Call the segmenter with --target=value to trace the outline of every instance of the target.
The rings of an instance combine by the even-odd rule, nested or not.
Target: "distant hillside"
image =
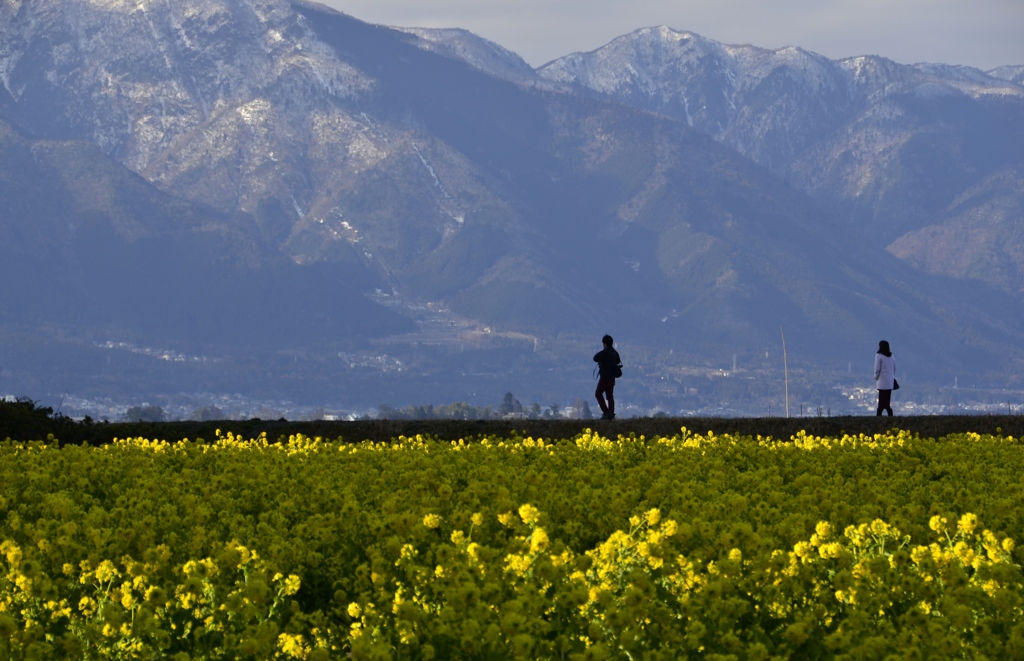
[[[305,270],[261,243],[249,227],[252,219],[222,215],[166,194],[103,154],[94,144],[80,141],[31,140],[0,119],[0,231],[5,239],[0,244],[0,297],[5,324],[57,323],[84,339],[127,334],[154,342],[279,345],[284,338],[288,342],[322,341],[340,335],[371,335],[408,330],[410,321],[373,304],[353,287],[367,277],[337,265]]]

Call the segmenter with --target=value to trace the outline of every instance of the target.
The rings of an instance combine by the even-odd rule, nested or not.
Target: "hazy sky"
[[[985,69],[1007,64],[1024,64],[1024,0],[403,0],[319,0],[364,21],[400,26],[465,28],[509,48],[536,66],[571,52],[592,50],[621,35],[642,27],[661,25],[694,32],[724,43],[746,43],[771,48],[794,45],[834,58],[875,53],[903,63],[936,62],[970,65]]]

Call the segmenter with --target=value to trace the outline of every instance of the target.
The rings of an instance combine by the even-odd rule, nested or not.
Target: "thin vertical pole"
[[[788,376],[788,356],[786,346],[784,333],[782,328],[780,325],[780,332],[782,337],[782,341],[784,357],[785,385],[785,401],[786,417],[790,418],[789,407]]]

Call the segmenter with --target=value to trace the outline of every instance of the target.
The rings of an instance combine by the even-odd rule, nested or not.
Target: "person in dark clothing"
[[[598,363],[599,379],[595,395],[603,414],[601,419],[615,419],[613,394],[616,378],[621,376],[621,360],[619,354],[613,347],[613,338],[609,335],[605,335],[602,339],[604,348],[594,356],[594,361]]]

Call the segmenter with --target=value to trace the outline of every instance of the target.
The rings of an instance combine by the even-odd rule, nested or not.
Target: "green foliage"
[[[515,396],[510,392],[506,392],[503,398],[503,400],[497,411],[502,416],[515,413],[523,413],[523,406]]]
[[[51,407],[42,407],[29,398],[21,397],[13,401],[0,401],[0,440],[7,438],[47,438],[62,434],[75,428],[75,423],[69,418],[59,413],[55,414]],[[92,419],[86,418],[82,425],[88,427],[92,425]]]
[[[420,406],[410,405],[400,409],[385,404],[378,406],[378,418],[384,420],[493,420],[501,417],[490,405],[481,407],[462,402],[459,402],[436,407],[432,405]]]
[[[48,422],[54,411],[51,407],[41,407],[35,402],[28,398],[20,397],[13,401],[5,400],[0,400],[0,412],[4,421],[9,425],[24,424],[35,424]]]
[[[225,419],[225,415],[222,409],[214,405],[206,405],[194,410],[190,417],[190,420],[195,421],[216,421]]]

